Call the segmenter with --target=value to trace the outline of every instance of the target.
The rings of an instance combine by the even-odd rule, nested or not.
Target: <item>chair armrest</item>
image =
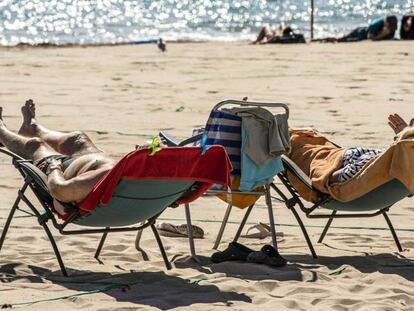
[[[179,144],[180,142],[174,137],[160,130],[159,135],[162,139],[165,144],[170,147],[179,146]]]
[[[295,163],[286,156],[282,155],[281,157],[284,168],[289,172],[296,177],[305,185],[310,189],[314,191],[318,191],[312,186],[311,180]]]
[[[190,144],[192,144],[202,139],[202,138],[204,134],[202,133],[196,135],[191,137],[184,140],[179,143],[179,146],[184,146]]]
[[[166,145],[170,147],[185,146],[201,140],[201,139],[203,135],[202,133],[188,138],[180,142],[174,137],[160,130],[159,135],[163,140],[166,144]]]

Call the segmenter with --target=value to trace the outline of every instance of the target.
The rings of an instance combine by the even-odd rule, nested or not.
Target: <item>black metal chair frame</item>
[[[55,216],[53,210],[53,199],[50,194],[45,181],[45,176],[41,176],[30,162],[3,148],[0,148],[0,152],[9,156],[12,158],[12,163],[24,179],[24,183],[18,191],[18,194],[5,223],[0,239],[0,252],[3,245],[14,214],[18,210],[37,218],[38,222],[44,229],[48,237],[63,275],[68,276],[67,272],[55,240],[47,224],[50,220],[53,226],[61,235],[77,235],[103,233],[96,251],[94,257],[98,259],[107,236],[108,232],[117,232],[140,231],[148,227],[151,227],[164,261],[166,268],[171,269],[171,264],[168,259],[160,237],[155,227],[155,221],[162,212],[157,214],[145,221],[145,223],[138,226],[131,226],[111,228],[109,227],[93,229],[66,230],[64,229],[80,215],[80,210],[71,204],[61,203],[69,214],[68,218],[62,222],[58,221]],[[42,211],[32,204],[26,195],[28,189],[30,188],[45,211]],[[22,202],[28,207],[30,211],[20,208]]]
[[[328,220],[318,240],[318,243],[322,243],[334,219],[339,218],[363,218],[374,217],[379,215],[383,215],[390,230],[399,252],[403,251],[400,242],[390,219],[387,213],[392,205],[389,206],[371,213],[360,212],[354,213],[350,212],[346,212],[343,214],[338,214],[338,211],[334,210],[329,214],[321,213],[314,214],[318,209],[323,208],[323,205],[334,199],[332,197],[319,191],[313,187],[309,178],[295,163],[285,156],[282,156],[282,160],[286,171],[279,173],[278,177],[289,193],[289,195],[284,194],[275,184],[270,185],[279,196],[278,200],[284,203],[287,208],[292,212],[302,230],[302,231],[310,249],[313,249],[312,244],[306,229],[295,207],[297,205],[302,212],[310,219],[316,218]],[[290,173],[303,183],[307,188],[316,193],[319,199],[316,203],[309,207],[305,206],[300,195],[290,182],[287,176],[288,171]],[[312,252],[313,257],[317,256]]]

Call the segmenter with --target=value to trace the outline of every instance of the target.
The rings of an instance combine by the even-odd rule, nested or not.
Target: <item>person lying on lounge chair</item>
[[[21,109],[23,116],[23,122],[19,131],[17,134],[9,130],[5,125],[2,118],[2,109],[0,106],[0,142],[11,151],[24,158],[30,160],[42,171],[47,175],[48,186],[51,194],[55,198],[54,207],[58,213],[64,214],[63,206],[58,202],[73,203],[79,203],[86,197],[96,184],[107,172],[113,168],[116,162],[97,147],[85,133],[81,132],[64,133],[50,130],[39,124],[35,118],[35,105],[32,100],[28,100]]]
[[[366,164],[380,155],[385,149],[359,148],[352,148],[346,150],[344,154],[343,159],[342,168],[333,173],[330,180],[331,183],[336,182],[343,182],[348,180],[354,176],[357,172],[361,170],[364,166]],[[388,121],[389,126],[393,129],[396,135],[404,135],[404,131],[407,131],[414,126],[414,118],[410,121],[409,125],[399,114],[394,114],[389,116]]]
[[[290,129],[291,141],[292,148],[288,156],[296,163],[300,165],[301,169],[309,176],[311,163],[315,160],[317,161],[324,160],[321,165],[326,162],[327,167],[331,163],[338,163],[339,169],[333,172],[329,179],[330,183],[344,182],[350,179],[354,176],[368,163],[384,152],[384,149],[364,148],[342,148],[335,145],[318,133],[312,130],[308,130]],[[410,137],[414,137],[414,117],[409,124],[398,114],[393,114],[388,117],[388,123],[397,136],[397,139],[405,139]]]

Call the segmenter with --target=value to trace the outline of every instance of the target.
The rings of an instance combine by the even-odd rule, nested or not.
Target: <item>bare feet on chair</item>
[[[34,101],[30,99],[26,101],[25,105],[21,107],[21,111],[23,116],[23,122],[20,129],[18,133],[23,136],[29,137],[33,137],[36,136],[36,129],[35,110],[35,106]]]

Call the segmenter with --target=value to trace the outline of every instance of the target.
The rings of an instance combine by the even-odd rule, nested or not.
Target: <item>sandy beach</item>
[[[398,112],[407,119],[414,117],[414,57],[413,42],[366,42],[345,44],[319,44],[254,46],[246,43],[200,43],[168,44],[166,53],[161,53],[155,45],[137,45],[86,47],[0,48],[0,104],[4,109],[4,121],[10,129],[17,130],[21,123],[20,108],[26,99],[32,98],[37,104],[37,119],[48,127],[64,131],[84,130],[103,150],[116,157],[120,157],[162,130],[181,138],[190,136],[193,128],[203,126],[212,107],[221,100],[247,97],[253,101],[288,103],[290,108],[290,125],[296,127],[315,127],[342,146],[386,147],[392,142],[393,133],[386,123],[388,114]],[[12,304],[14,308],[33,310],[155,310],[159,309],[194,310],[365,310],[414,310],[414,200],[410,197],[393,206],[389,213],[405,251],[399,253],[383,218],[335,220],[323,244],[316,243],[325,221],[309,220],[302,214],[319,256],[315,261],[310,254],[305,241],[290,211],[275,200],[274,209],[278,232],[284,233],[278,240],[281,254],[291,262],[286,267],[274,269],[266,266],[244,263],[212,263],[209,258],[213,252],[212,247],[227,205],[215,198],[202,198],[191,204],[193,221],[206,231],[205,239],[195,241],[203,265],[198,265],[190,258],[187,238],[162,238],[174,269],[166,271],[151,231],[144,231],[142,244],[151,259],[145,262],[134,246],[135,233],[109,234],[99,262],[92,258],[100,236],[61,236],[53,230],[71,278],[63,278],[46,236],[36,220],[22,213],[13,222],[0,255],[0,304]],[[0,156],[0,231],[22,181],[7,157]],[[235,209],[219,249],[224,249],[233,237],[244,212]],[[184,208],[168,209],[160,220],[178,224],[185,222]],[[249,221],[249,225],[268,221],[264,201],[260,200]],[[240,239],[241,243],[258,250],[272,239]]]

